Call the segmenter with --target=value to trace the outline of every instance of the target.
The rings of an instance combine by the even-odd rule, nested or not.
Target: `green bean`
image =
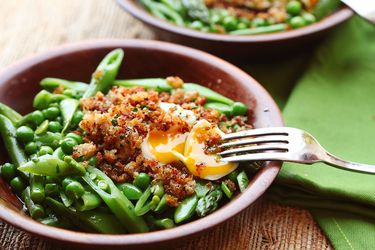
[[[5,164],[1,166],[1,175],[5,180],[9,181],[15,177],[16,175],[16,171],[17,169],[15,165],[10,163],[5,163]]]
[[[8,118],[13,124],[17,124],[22,118],[22,115],[21,115],[17,112],[8,106],[2,103],[0,103],[0,114]]]
[[[35,97],[33,103],[33,107],[39,110],[42,110],[48,108],[50,104],[54,102],[58,102],[67,98],[69,98],[67,96],[60,94],[53,94],[45,90],[41,90]]]
[[[239,186],[241,192],[244,192],[247,187],[249,183],[249,180],[245,171],[243,171],[245,170],[241,171],[238,175],[236,179],[237,179],[237,182]]]
[[[227,117],[231,117],[232,115],[232,107],[226,104],[221,103],[217,102],[208,102],[210,103],[206,103],[204,106],[205,109],[213,109],[227,116]]]
[[[66,89],[72,89],[78,92],[84,93],[88,87],[88,84],[80,82],[68,81],[63,79],[55,78],[44,78],[40,83],[42,87],[49,91],[52,91],[58,87],[63,86],[65,90]]]
[[[199,199],[199,200],[196,207],[196,212],[198,216],[203,217],[217,209],[219,202],[222,198],[223,197],[223,193],[219,187],[212,187],[210,192],[205,196]]]
[[[30,178],[30,196],[33,202],[36,203],[41,203],[44,201],[45,197],[44,176],[31,175]]]
[[[157,213],[161,213],[164,212],[167,207],[167,198],[168,194],[164,194],[161,199],[157,206],[156,207],[153,211]]]
[[[89,232],[93,232],[109,234],[118,234],[126,232],[119,222],[113,215],[94,210],[82,212],[75,211],[71,209],[67,208],[59,202],[53,199],[48,197],[46,200],[47,205],[59,216],[69,221],[77,227]]]
[[[37,204],[36,204],[32,201],[30,191],[30,187],[27,187],[22,193],[22,195],[23,199],[31,217],[34,219],[39,219],[44,217],[45,213],[44,209],[41,205]]]
[[[44,188],[45,190],[45,195],[50,197],[53,196],[59,195],[60,189],[58,184],[54,183],[47,183]]]
[[[83,98],[87,98],[95,95],[98,91],[105,92],[108,90],[115,79],[119,70],[122,60],[124,56],[124,53],[122,49],[116,49],[107,54],[103,60],[101,61],[96,70],[93,74],[91,81],[86,91],[83,96]]]
[[[339,0],[319,0],[316,5],[314,9],[313,13],[317,19],[317,20],[321,20],[323,18],[327,16],[337,9],[341,3],[341,1]]]
[[[229,199],[233,196],[233,192],[229,189],[228,185],[223,181],[221,183],[221,188],[224,193]]]
[[[66,130],[70,127],[74,114],[76,111],[79,105],[79,101],[75,99],[69,98],[70,99],[66,99],[60,102],[60,109],[62,114],[63,120],[63,128],[62,133],[64,134]]]
[[[129,200],[138,200],[142,195],[142,191],[137,187],[129,183],[124,183],[122,184],[118,184],[117,186],[124,194]]]
[[[134,206],[122,193],[115,185],[111,179],[105,174],[99,170],[93,167],[89,167],[87,172],[83,178],[90,186],[102,199],[113,213],[126,228],[129,232],[134,233],[146,232],[149,230],[143,218],[136,216],[134,210]],[[98,187],[98,186],[91,177],[93,177],[96,176],[96,180],[101,180],[106,182],[109,186],[109,190],[107,193]]]
[[[65,220],[60,220],[62,219],[58,218],[54,215],[49,215],[49,216],[38,221],[41,223],[45,225],[61,228],[65,229],[74,230],[74,225],[72,225],[69,221]]]
[[[142,190],[146,190],[148,186],[149,186],[151,182],[151,178],[148,174],[144,173],[139,173],[135,178],[133,184]]]
[[[229,33],[229,34],[236,35],[253,35],[269,33],[284,31],[285,31],[288,29],[288,25],[287,24],[279,23],[281,24],[276,24],[263,27],[259,27],[248,29],[235,30],[230,32]]]
[[[44,155],[40,157],[38,157],[38,158],[25,163],[21,165],[18,169],[26,172],[31,173],[38,175],[56,177],[69,175],[73,174],[77,174],[79,173],[76,168],[70,166],[70,165],[63,161],[51,155]]]
[[[117,86],[128,87],[126,88],[132,87],[136,87],[140,86],[145,88],[147,90],[151,90],[149,89],[155,90],[159,92],[168,92],[172,90],[172,86],[167,83],[166,79],[162,78],[148,78],[144,79],[140,79],[120,80],[116,80],[113,84]]]
[[[174,215],[174,219],[175,223],[180,223],[188,219],[193,216],[194,213],[198,203],[198,198],[196,194],[184,199],[179,205],[176,209]]]
[[[76,201],[74,204],[74,206],[77,210],[78,211],[85,211],[92,210],[96,208],[100,205],[102,201],[100,197],[96,194],[92,192],[86,191],[85,191],[83,195],[78,199]]]
[[[65,156],[64,159],[65,162],[71,167],[75,169],[76,169],[76,170],[80,175],[84,175],[86,173],[86,169],[84,165],[80,163],[79,163],[70,156]]]

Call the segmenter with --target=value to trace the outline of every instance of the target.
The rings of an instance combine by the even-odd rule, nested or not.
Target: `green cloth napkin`
[[[330,152],[344,159],[366,163],[375,164],[375,26],[356,17],[337,30],[323,43],[316,50],[310,65],[291,93],[283,112],[287,126],[301,128],[311,133]],[[357,173],[342,170],[322,164],[304,165],[287,163],[283,166],[276,183],[268,193],[269,197],[281,203],[310,208],[313,215],[336,249],[375,249],[375,175]]]

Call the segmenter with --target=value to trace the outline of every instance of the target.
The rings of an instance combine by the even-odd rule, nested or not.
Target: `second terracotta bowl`
[[[200,83],[235,100],[245,102],[253,112],[249,115],[256,127],[282,126],[283,122],[279,109],[271,97],[262,86],[251,77],[236,67],[214,56],[189,48],[161,42],[136,40],[111,40],[87,42],[63,47],[24,60],[4,70],[0,75],[0,101],[23,113],[31,111],[33,97],[40,90],[39,81],[45,77],[55,77],[88,82],[98,63],[109,51],[118,48],[123,48],[125,52],[125,57],[123,65],[120,71],[119,78],[134,78],[155,77],[178,76],[187,81]],[[270,162],[253,177],[246,191],[221,208],[208,216],[171,229],[141,234],[121,235],[106,235],[85,233],[65,230],[47,226],[39,223],[28,217],[22,210],[22,206],[5,182],[0,179],[0,219],[30,233],[69,245],[77,247],[105,249],[122,248],[145,248],[170,245],[182,242],[231,218],[249,206],[266,191],[276,177],[281,165],[279,162]],[[4,148],[0,145],[0,156],[3,163],[7,158]]]
[[[345,7],[316,23],[299,29],[289,31],[258,35],[237,36],[231,35],[207,33],[175,25],[153,16],[142,6],[135,0],[117,0],[118,4],[125,10],[133,16],[148,25],[154,32],[158,39],[175,43],[186,45],[206,51],[229,59],[238,60],[246,60],[248,63],[250,59],[265,60],[271,60],[277,57],[289,56],[296,51],[310,50],[328,31],[347,20],[354,14],[349,8]]]

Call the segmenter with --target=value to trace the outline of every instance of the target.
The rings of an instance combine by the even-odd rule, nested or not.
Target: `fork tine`
[[[243,131],[227,134],[223,135],[222,138],[223,140],[236,139],[246,137],[269,135],[288,135],[288,128],[284,127],[271,127],[267,128],[264,128],[254,129]]]
[[[259,151],[275,150],[284,151],[288,151],[288,147],[285,146],[285,144],[278,145],[274,144],[272,145],[257,145],[245,147],[231,149],[220,152],[219,155],[226,155],[239,153]]]
[[[287,137],[278,135],[276,136],[271,136],[256,138],[252,138],[235,141],[233,141],[221,144],[220,147],[227,147],[244,145],[249,144],[268,143],[277,142],[284,143],[288,143]]]
[[[252,161],[260,161],[275,160],[279,161],[282,160],[286,160],[285,155],[286,157],[286,153],[280,152],[276,153],[254,153],[243,155],[241,155],[226,157],[221,158],[220,161],[227,162],[233,162]]]

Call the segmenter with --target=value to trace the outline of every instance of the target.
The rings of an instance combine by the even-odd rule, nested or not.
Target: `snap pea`
[[[196,182],[195,192],[198,197],[199,198],[204,197],[210,190],[209,186],[208,188],[208,183],[203,181],[199,181],[201,180],[197,181]]]
[[[33,103],[33,107],[39,110],[47,109],[51,103],[56,102],[58,102],[67,98],[69,98],[67,96],[60,94],[53,94],[45,90],[41,90],[35,97]]]
[[[86,173],[86,169],[84,165],[80,163],[75,160],[70,156],[66,156],[65,155],[64,160],[68,165],[76,170],[80,175],[84,175]]]
[[[210,89],[201,85],[193,83],[187,83],[183,85],[183,89],[186,91],[196,91],[201,95],[206,97],[208,103],[209,102],[218,102],[223,103],[228,105],[232,105],[234,102],[234,101]]]
[[[167,18],[163,13],[158,10],[159,9],[154,8],[154,4],[155,2],[151,0],[140,0],[140,1],[151,13],[153,15],[161,19],[166,20],[167,20]]]
[[[79,101],[75,99],[69,98],[70,99],[66,99],[60,102],[60,108],[63,119],[63,128],[62,133],[64,134],[66,131],[70,126],[72,122],[73,117],[79,105]]]
[[[135,178],[133,182],[133,184],[142,190],[146,190],[148,186],[149,186],[151,182],[151,178],[148,174],[144,173],[139,173]]]
[[[163,184],[162,182],[158,182],[154,184],[151,187],[151,191],[152,193],[160,198],[162,198],[162,197],[164,194],[165,193]]]
[[[69,197],[74,200],[77,200],[83,196],[85,192],[85,190],[81,183],[77,181],[73,181],[67,185],[66,186],[64,189],[65,190],[65,194]]]
[[[198,216],[202,217],[207,215],[207,214],[212,212],[218,208],[219,202],[222,198],[223,197],[223,193],[219,187],[212,187],[211,191],[205,196],[199,199],[199,200],[196,207],[196,212]]]
[[[115,79],[119,70],[122,61],[124,56],[124,51],[121,49],[117,49],[112,51],[108,54],[105,57],[100,63],[97,68],[95,72],[93,73],[91,81],[88,87],[83,96],[83,98],[87,98],[95,95],[98,91],[105,92],[108,90]]]
[[[100,197],[96,194],[90,191],[85,191],[83,195],[75,201],[74,206],[77,210],[78,211],[85,211],[92,210],[96,208],[100,205],[102,201]]]
[[[16,111],[8,106],[2,103],[0,103],[0,114],[3,115],[9,119],[13,124],[17,124],[22,118],[22,115],[21,115]]]
[[[129,183],[124,183],[122,184],[118,184],[117,186],[124,194],[129,200],[139,200],[139,199],[142,195],[142,191],[137,187]]]
[[[242,116],[247,114],[248,110],[247,106],[244,103],[240,102],[235,102],[231,105],[232,111],[232,115],[237,116],[239,115]]]
[[[232,109],[229,105],[217,102],[209,102],[210,103],[206,103],[204,106],[205,109],[213,109],[227,116],[228,117],[232,116]]]
[[[279,23],[281,24],[277,24],[261,27],[252,28],[248,29],[244,29],[236,30],[229,32],[229,34],[236,35],[252,35],[270,33],[284,31],[288,29],[288,25],[287,24]]]
[[[223,181],[221,183],[221,188],[224,193],[229,199],[233,196],[233,192],[229,189],[228,185]]]
[[[155,12],[155,10],[161,13],[165,16],[171,21],[180,26],[184,26],[185,23],[181,15],[176,11],[170,8],[166,5],[162,3],[154,2],[152,7]]]
[[[64,160],[65,155],[61,148],[62,147],[60,147],[56,149],[52,155],[56,158],[61,159],[59,160]]]
[[[149,230],[143,218],[136,216],[134,211],[134,207],[132,203],[127,199],[115,185],[111,179],[105,174],[99,170],[92,167],[88,167],[87,172],[83,178],[89,185],[102,199],[113,213],[129,232],[134,233],[146,232]],[[110,191],[106,192],[99,188],[96,182],[90,177],[95,176],[97,181],[101,180],[106,182],[109,186],[109,190]]]
[[[59,185],[55,183],[47,183],[44,188],[45,190],[45,194],[46,196],[50,196],[50,197],[58,195],[60,191]]]
[[[247,187],[249,183],[249,180],[245,171],[243,170],[237,175],[236,180],[237,178],[237,182],[241,192],[243,192]]]
[[[181,14],[184,14],[184,9],[182,4],[180,0],[160,0],[160,2],[164,4],[170,8],[176,11]]]
[[[69,207],[72,206],[73,202],[74,204],[74,199],[71,197],[67,196],[63,190],[60,190],[60,198],[63,203],[65,207]]]
[[[44,209],[41,205],[37,204],[35,204],[31,198],[30,189],[30,187],[28,187],[22,192],[22,196],[26,206],[30,215],[33,219],[38,219],[43,218],[45,214],[45,210]]]
[[[167,207],[167,196],[169,195],[165,194],[164,194],[161,199],[159,203],[158,204],[155,209],[152,210],[157,213],[161,213],[164,212]]]
[[[146,217],[147,222],[154,228],[167,229],[175,227],[175,225],[172,219],[169,218],[157,219],[150,215]]]
[[[45,190],[44,181],[45,181],[43,176],[31,175],[30,178],[30,196],[33,202],[36,203],[41,203],[44,201],[45,197]]]
[[[128,87],[126,88],[132,87],[136,87],[140,86],[145,88],[147,90],[153,89],[159,92],[168,92],[172,90],[172,86],[168,84],[165,78],[148,78],[144,79],[138,79],[120,80],[116,80],[114,83],[115,86]]]
[[[59,216],[66,219],[79,228],[89,232],[93,232],[109,234],[116,234],[125,233],[125,230],[119,222],[113,215],[94,210],[82,212],[75,211],[66,207],[58,201],[48,197],[46,199],[46,204]]]
[[[179,205],[176,209],[174,215],[174,219],[175,223],[180,223],[188,219],[193,216],[194,213],[198,203],[198,198],[196,194],[184,199]]]
[[[42,134],[47,131],[49,123],[49,122],[50,121],[46,120],[40,124],[35,131],[35,134],[38,135]]]
[[[72,81],[68,81],[63,79],[55,78],[44,78],[40,83],[42,87],[49,91],[53,91],[55,89],[60,86],[63,86],[65,90],[66,89],[72,89],[78,92],[84,93],[88,87],[88,84],[80,82]]]
[[[152,194],[151,187],[148,187],[137,202],[135,208],[135,213],[137,216],[141,216],[145,214],[149,211],[155,209],[159,202],[160,202],[160,198],[156,195],[153,196],[151,200],[151,201],[146,204],[147,201],[151,195]]]
[[[38,175],[56,177],[69,175],[73,174],[77,174],[79,173],[76,168],[73,167],[68,164],[62,160],[59,159],[51,155],[44,155],[25,163],[21,165],[18,169],[19,170]]]

